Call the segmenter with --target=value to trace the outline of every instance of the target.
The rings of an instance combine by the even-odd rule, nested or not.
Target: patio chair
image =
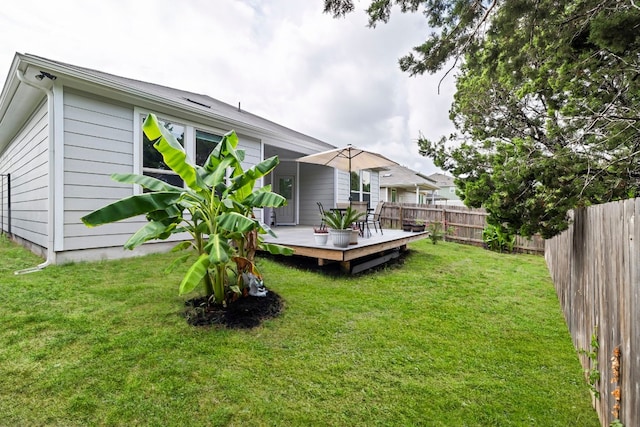
[[[325,226],[324,220],[325,212],[325,211],[321,202],[317,202],[317,203],[321,218],[320,228],[324,228]]]
[[[357,225],[359,226],[361,233],[361,237],[371,237],[371,232],[369,228],[367,219],[369,212],[369,203],[365,201],[353,201],[351,206],[353,211],[363,214]]]
[[[374,225],[374,228],[377,234],[378,226],[382,235],[383,231],[381,223],[381,217],[382,209],[384,205],[384,202],[379,202],[376,207],[375,212],[368,214],[366,221],[367,227],[368,229],[370,223]]]

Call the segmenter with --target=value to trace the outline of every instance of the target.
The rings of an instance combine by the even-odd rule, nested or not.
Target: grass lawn
[[[31,275],[15,276],[12,271],[37,264],[42,261],[3,238],[0,242],[0,425],[12,425],[313,426],[599,426],[597,417],[542,257],[503,255],[452,243],[433,245],[427,240],[414,243],[404,264],[353,277],[341,277],[300,269],[268,259],[259,261],[267,286],[286,300],[284,314],[251,331],[192,328],[181,317],[185,300],[176,294],[182,270],[167,276],[161,272],[172,256],[158,255],[119,261],[53,266]]]

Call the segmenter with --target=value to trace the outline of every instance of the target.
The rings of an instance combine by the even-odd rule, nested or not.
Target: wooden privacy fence
[[[594,404],[603,426],[608,426],[616,417],[626,426],[640,426],[640,202],[640,198],[579,209],[572,213],[573,223],[567,231],[547,241],[545,256],[576,350],[591,350],[591,338],[595,333],[599,346],[596,357],[591,358],[581,352],[580,360],[587,373],[596,369],[600,372],[600,380],[594,384],[600,395],[599,399],[594,399]]]
[[[461,206],[448,206],[400,203],[392,203],[386,202],[382,210],[381,218],[385,227],[400,229],[403,223],[422,219],[426,223],[433,221],[440,221],[456,230],[450,235],[445,240],[479,246],[483,246],[482,232],[486,225],[487,212],[483,209],[473,209]],[[545,240],[538,236],[528,239],[518,236],[516,239],[515,250],[519,252],[544,254]]]

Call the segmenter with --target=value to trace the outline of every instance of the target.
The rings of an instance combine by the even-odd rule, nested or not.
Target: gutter
[[[55,189],[54,156],[55,152],[54,115],[53,109],[54,103],[54,95],[52,89],[37,85],[28,81],[20,69],[16,69],[16,75],[19,81],[26,85],[45,92],[47,96],[49,127],[49,173],[48,214],[48,223],[47,230],[48,238],[47,257],[45,261],[37,266],[15,271],[15,275],[26,274],[39,271],[50,265],[55,263],[54,238],[54,218],[55,212],[53,204],[55,203]]]

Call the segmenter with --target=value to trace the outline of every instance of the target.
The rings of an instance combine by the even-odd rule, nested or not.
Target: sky
[[[339,147],[351,144],[380,153],[413,170],[427,174],[439,171],[430,160],[419,155],[416,141],[420,134],[433,140],[452,133],[454,128],[448,117],[455,86],[453,73],[444,79],[438,92],[438,84],[445,73],[412,77],[398,69],[398,59],[425,40],[430,31],[422,14],[404,14],[394,8],[389,22],[369,29],[365,10],[370,0],[356,0],[356,10],[345,18],[335,18],[322,12],[324,0],[60,0],[52,2],[13,0],[4,3],[0,9],[0,76],[6,76],[16,52],[33,54],[50,59],[210,96],[235,106],[240,102],[242,109]]]

